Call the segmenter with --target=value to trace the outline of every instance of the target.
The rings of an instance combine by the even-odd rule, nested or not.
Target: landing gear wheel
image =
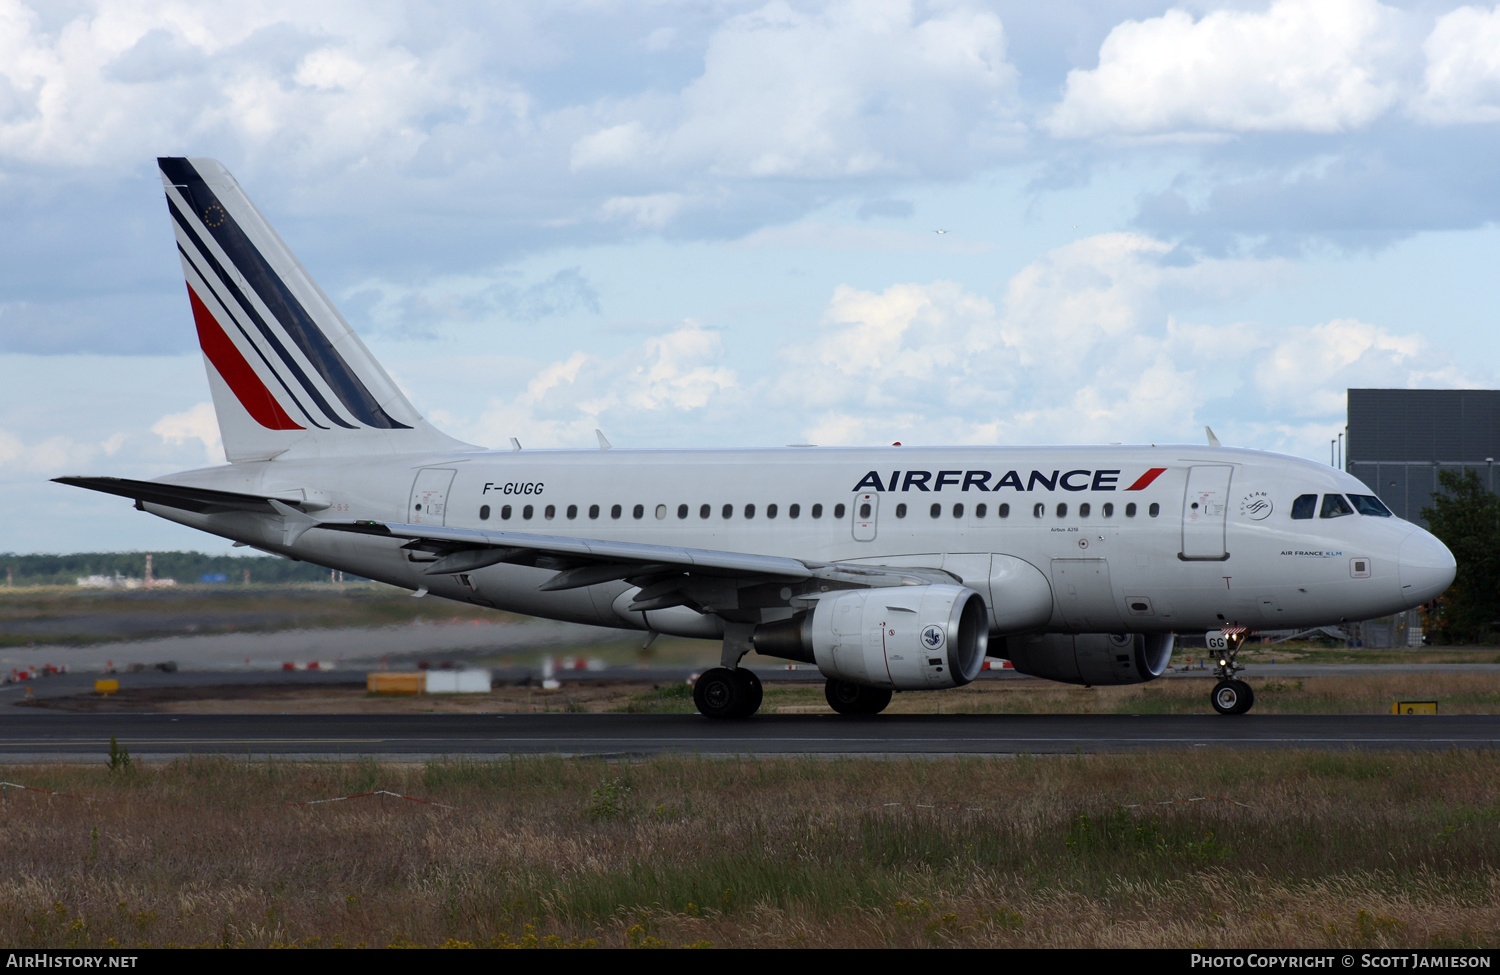
[[[743,668],[732,671],[742,683],[745,691],[744,716],[748,717],[756,713],[763,702],[763,690],[761,681],[753,672]]]
[[[856,714],[871,715],[881,713],[888,705],[892,697],[892,690],[872,687],[830,677],[825,683],[825,697],[830,707],[841,714]]]
[[[694,686],[694,702],[700,713],[707,717],[724,719],[745,718],[754,713],[761,704],[763,694],[759,679],[750,671],[720,667],[708,670],[700,676]]]
[[[1237,715],[1247,713],[1254,704],[1254,694],[1252,688],[1246,682],[1236,679],[1219,681],[1215,686],[1211,695],[1211,701],[1214,708],[1220,715]]]

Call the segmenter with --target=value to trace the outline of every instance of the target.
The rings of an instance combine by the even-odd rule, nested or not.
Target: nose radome
[[[1399,572],[1403,599],[1413,606],[1430,601],[1447,589],[1455,577],[1456,562],[1451,552],[1440,540],[1424,530],[1417,529],[1402,542],[1398,552]]]

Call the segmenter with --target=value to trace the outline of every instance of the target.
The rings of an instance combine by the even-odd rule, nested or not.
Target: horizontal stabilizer
[[[234,511],[245,511],[266,514],[277,513],[271,504],[272,500],[300,510],[304,500],[297,498],[274,498],[157,482],[110,477],[85,477],[67,476],[52,479],[56,482],[132,499],[140,503],[148,503],[200,513],[216,513]]]

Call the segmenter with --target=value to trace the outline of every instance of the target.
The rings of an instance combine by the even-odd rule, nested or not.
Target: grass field
[[[516,615],[445,600],[412,599],[408,591],[375,583],[354,583],[338,585],[188,586],[124,592],[80,589],[67,586],[0,588],[0,646],[22,646],[30,644],[91,643],[202,633],[254,632],[314,627],[375,627],[421,621],[436,622],[479,620],[491,622],[520,619]]]
[[[736,946],[1487,946],[1500,941],[1500,758],[1492,754],[1213,753],[1187,753],[927,761],[656,758],[625,763],[547,758],[417,765],[292,765],[194,759],[156,767],[17,767],[0,769],[5,780],[94,798],[93,802],[7,788],[0,844],[0,943],[25,947],[349,945]],[[446,806],[381,796],[310,805],[282,804],[386,789]]]

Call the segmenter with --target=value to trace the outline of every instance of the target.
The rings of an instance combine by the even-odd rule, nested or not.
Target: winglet
[[[598,439],[600,450],[606,450],[611,449],[612,446],[600,429],[596,428],[595,432]]]
[[[1216,448],[1222,445],[1210,427],[1205,424],[1205,429],[1207,437],[1208,445]]]
[[[287,546],[293,546],[306,531],[318,526],[321,522],[302,511],[275,499],[268,499],[268,504],[283,516],[283,544]]]
[[[513,451],[520,451],[522,448],[519,440],[515,437],[510,437],[510,441]]]

